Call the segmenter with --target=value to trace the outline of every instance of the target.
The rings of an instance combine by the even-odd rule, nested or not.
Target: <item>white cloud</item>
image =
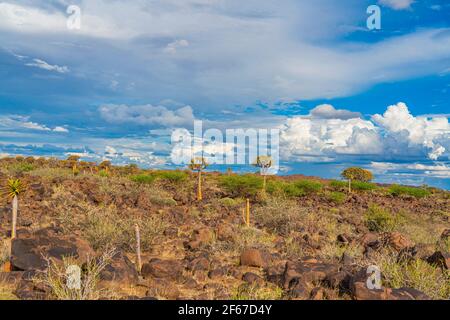
[[[447,118],[441,117],[428,118],[424,117],[413,117],[404,103],[398,103],[397,105],[389,106],[383,115],[374,115],[370,121],[358,118],[352,119],[324,119],[307,116],[301,116],[288,119],[282,128],[281,137],[281,154],[288,159],[294,159],[298,157],[313,156],[310,160],[314,161],[314,157],[329,156],[333,157],[349,155],[368,155],[376,159],[399,159],[418,158],[434,160],[450,156],[450,125]]]
[[[53,132],[66,133],[70,131],[62,126],[57,126],[52,129],[46,125],[30,121],[29,117],[25,116],[15,115],[4,115],[0,117],[0,131],[4,130],[9,131],[29,130],[34,131],[49,132]]]
[[[379,0],[380,5],[381,4],[389,7],[396,10],[400,10],[409,9],[412,3],[414,3],[414,0]]]
[[[70,131],[67,128],[59,126],[56,127],[52,130],[55,132],[65,133],[67,133]]]
[[[105,121],[116,124],[126,123],[147,126],[171,127],[182,126],[192,126],[194,119],[193,110],[189,105],[175,110],[171,110],[163,106],[143,105],[127,106],[129,105],[104,105],[99,108],[100,115]]]
[[[450,123],[446,117],[435,117],[431,118],[425,117],[415,117],[410,113],[406,104],[400,102],[396,105],[389,106],[383,115],[375,114],[372,119],[384,132],[388,149],[390,144],[391,150],[402,144],[404,150],[398,150],[401,152],[406,152],[409,150],[421,150],[425,151],[430,159],[435,160],[449,151],[450,141]]]
[[[181,39],[183,40],[177,40],[168,44],[164,51],[171,54],[175,54],[176,53],[178,48],[188,47],[189,46],[189,42],[187,40]]]
[[[67,73],[69,72],[69,68],[66,66],[51,65],[44,61],[40,59],[33,59],[34,62],[30,63],[27,63],[26,66],[35,67],[49,71],[54,71],[60,73]]]
[[[336,109],[331,105],[327,104],[323,104],[316,107],[310,111],[310,115],[314,118],[327,119],[337,119],[346,120],[354,118],[360,118],[361,114],[358,112],[353,112],[346,110],[340,109]]]
[[[65,27],[66,13],[58,6],[39,1],[21,1],[14,5],[2,3],[9,13],[5,19],[0,19],[0,29],[12,30],[2,41],[5,47],[18,48],[24,53],[39,52],[53,61],[70,61],[71,71],[79,72],[98,85],[103,84],[108,90],[119,89],[113,81],[132,85],[128,92],[141,101],[160,101],[168,97],[207,109],[224,106],[249,104],[259,100],[273,102],[282,98],[295,99],[333,98],[351,95],[377,84],[439,73],[450,56],[450,34],[448,29],[419,29],[408,34],[387,37],[374,43],[351,42],[339,36],[348,33],[337,26],[358,26],[367,17],[356,9],[352,1],[337,3],[333,0],[309,1],[285,0],[282,7],[274,0],[263,1],[249,0],[245,1],[197,0],[113,1],[91,0],[79,1],[82,9],[82,26],[80,31],[70,31]],[[12,7],[24,10],[27,24],[19,25],[21,14],[10,13]],[[61,37],[67,37],[68,45],[61,45]]]

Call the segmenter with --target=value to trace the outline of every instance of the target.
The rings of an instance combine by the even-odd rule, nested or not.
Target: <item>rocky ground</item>
[[[132,177],[149,174],[135,168],[121,169],[75,171],[57,163],[35,163],[28,167],[21,165],[24,159],[1,161],[0,181],[6,182],[9,176],[19,177],[27,188],[19,197],[18,237],[11,244],[11,272],[0,272],[0,299],[310,299],[450,299],[450,197],[449,192],[428,188],[425,196],[391,193],[388,186],[377,186],[369,190],[355,190],[350,193],[339,184],[320,179],[318,188],[302,187],[302,193],[257,192],[234,181],[235,185],[223,183],[224,176],[216,173],[205,174],[202,202],[195,201],[196,179],[193,174],[181,172],[178,178],[170,174],[151,181],[142,181]],[[0,203],[0,264],[8,267],[11,220],[11,202],[5,195]],[[75,264],[82,269],[82,290],[67,290],[66,268]],[[367,288],[367,267],[376,265],[381,271],[382,289]],[[139,226],[141,235],[142,269],[137,268],[135,249],[135,225]],[[272,184],[311,179],[299,176],[286,178],[271,178]],[[250,226],[246,225],[243,211],[246,206],[246,197],[250,199]]]

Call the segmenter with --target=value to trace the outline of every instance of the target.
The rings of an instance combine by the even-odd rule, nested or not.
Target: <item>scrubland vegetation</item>
[[[20,179],[24,190],[20,193],[16,243],[32,244],[50,256],[47,266],[31,279],[22,279],[20,272],[29,270],[21,252],[12,252],[12,274],[19,273],[15,281],[6,279],[6,271],[0,275],[0,299],[25,298],[35,297],[53,299],[123,299],[149,297],[164,299],[351,299],[367,298],[370,293],[355,290],[353,285],[358,283],[358,272],[373,264],[380,267],[383,286],[388,289],[413,288],[433,299],[450,299],[449,242],[450,197],[448,191],[426,187],[386,186],[370,182],[373,177],[357,169],[343,175],[350,180],[327,180],[298,176],[280,177],[255,174],[224,174],[195,170],[160,171],[140,169],[136,166],[116,167],[107,162],[97,165],[73,157],[63,161],[17,157],[0,160],[0,180]],[[11,200],[6,196],[1,198],[0,226],[0,265],[6,266],[10,260]],[[64,271],[68,264],[85,265],[83,291],[67,290]],[[41,245],[45,239],[63,251],[76,239],[78,257],[63,257]],[[135,265],[136,225],[140,227],[140,244],[144,264],[140,276]],[[288,281],[290,265],[302,275],[294,281]],[[79,261],[85,250],[90,252],[91,258]],[[394,290],[389,298],[395,298],[399,291]]]

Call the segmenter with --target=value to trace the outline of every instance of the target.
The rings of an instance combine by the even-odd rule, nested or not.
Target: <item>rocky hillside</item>
[[[257,175],[244,175],[209,173],[203,175],[203,201],[196,201],[197,176],[187,171],[145,171],[133,166],[114,167],[107,163],[99,165],[74,160],[64,161],[26,158],[0,160],[0,181],[4,186],[10,177],[19,178],[24,188],[18,196],[19,207],[17,237],[11,242],[11,199],[5,195],[0,198],[0,264],[5,271],[0,273],[0,299],[334,299],[450,299],[450,192],[425,187],[383,186],[369,183],[354,183],[352,192],[348,191],[346,182],[299,177],[270,177],[264,193],[262,178]],[[66,269],[74,265],[81,266],[81,289],[69,289]],[[382,289],[369,289],[367,285],[368,266],[377,266],[381,272]],[[141,266],[136,258],[136,226],[140,232]]]

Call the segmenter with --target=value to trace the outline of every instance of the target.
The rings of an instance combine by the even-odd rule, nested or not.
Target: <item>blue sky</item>
[[[297,173],[336,178],[343,167],[357,164],[374,171],[378,181],[412,184],[429,184],[450,189],[450,93],[450,4],[444,0],[356,0],[278,1],[196,0],[78,1],[54,0],[22,1],[0,1],[0,154],[27,154],[64,157],[71,153],[79,153],[92,160],[110,159],[117,163],[135,162],[143,166],[170,167],[170,134],[174,128],[191,128],[194,120],[203,120],[207,128],[277,128],[281,130],[280,151],[282,174]],[[66,9],[70,4],[81,7],[81,30],[68,30]],[[366,25],[368,5],[381,7],[381,30],[369,30]]]

